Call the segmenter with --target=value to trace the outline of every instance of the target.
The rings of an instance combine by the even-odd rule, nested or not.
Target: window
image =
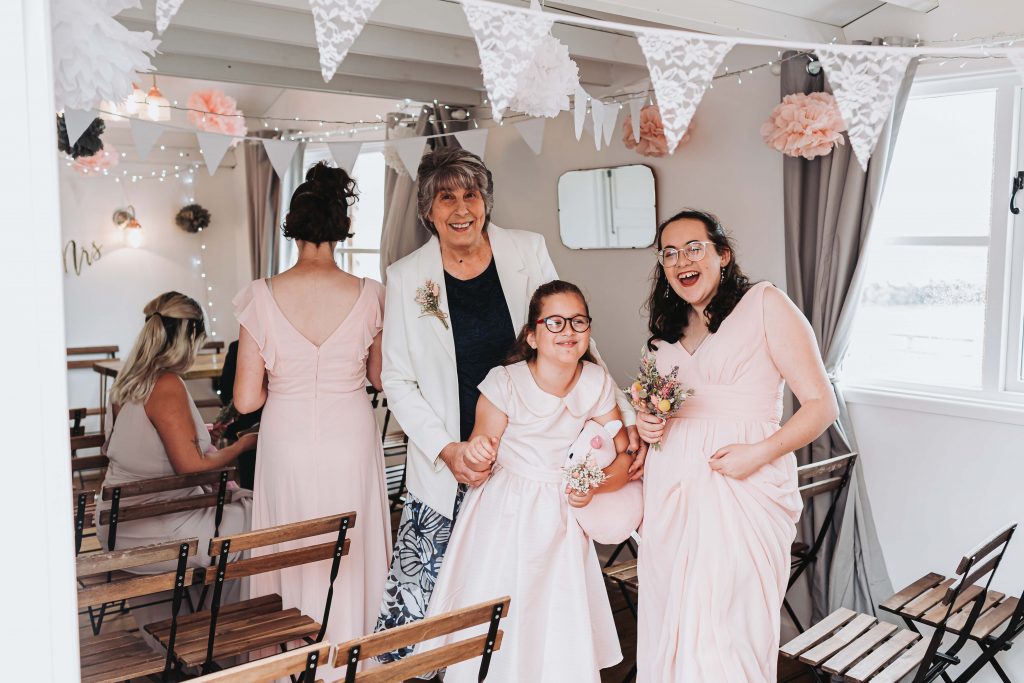
[[[359,194],[358,200],[350,210],[353,236],[336,246],[335,258],[341,268],[354,275],[380,280],[380,247],[383,224],[385,168],[384,154],[382,149],[365,144],[354,166],[352,176],[356,181]],[[281,237],[279,253],[279,263],[281,272],[295,264],[298,255],[293,241]],[[306,148],[303,166],[306,170],[319,161],[330,161],[329,151],[324,147]]]
[[[1016,79],[989,77],[916,83],[902,122],[889,175],[866,252],[863,290],[842,372],[845,383],[903,388],[931,393],[973,395],[981,398],[1024,399],[1021,327],[1021,271],[1023,233],[1013,240],[1013,217],[1008,210],[1009,177],[1021,156],[1015,148],[1020,138],[1019,90]],[[1024,229],[1023,217],[1016,219],[1018,232]]]

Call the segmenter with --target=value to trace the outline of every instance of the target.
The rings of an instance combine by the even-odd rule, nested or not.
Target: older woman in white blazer
[[[492,177],[480,158],[462,149],[445,148],[424,156],[418,171],[418,214],[433,235],[427,244],[388,268],[384,321],[382,383],[391,409],[409,438],[407,461],[407,495],[376,630],[395,627],[423,617],[441,565],[453,525],[466,487],[481,485],[491,473],[471,470],[464,461],[465,440],[472,431],[480,381],[504,359],[525,319],[531,294],[539,285],[558,278],[541,234],[505,229],[489,223],[493,199]],[[628,424],[634,423],[628,400],[620,394],[618,402]],[[630,448],[638,452],[641,444],[634,428],[630,427]],[[410,653],[408,648],[381,658],[389,662]],[[633,472],[639,476],[643,458],[638,456]]]

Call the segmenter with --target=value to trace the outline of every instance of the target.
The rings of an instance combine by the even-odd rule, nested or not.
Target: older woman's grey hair
[[[474,190],[480,192],[485,204],[488,221],[493,207],[493,180],[490,172],[478,156],[461,148],[448,147],[439,149],[423,157],[419,165],[417,176],[418,180],[417,213],[424,226],[433,234],[438,234],[430,218],[434,199],[439,191]]]

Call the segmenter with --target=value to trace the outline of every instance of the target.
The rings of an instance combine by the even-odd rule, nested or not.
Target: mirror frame
[[[648,249],[655,245],[657,237],[657,227],[658,223],[657,212],[657,175],[653,166],[641,163],[625,163],[617,166],[601,166],[590,168],[580,168],[567,170],[559,174],[556,186],[556,198],[558,218],[559,240],[563,247],[574,251],[597,250],[609,251],[618,250],[631,250]],[[586,247],[570,246],[565,243],[562,232],[560,201],[558,195],[558,186],[564,176],[573,173],[585,171],[612,170],[620,168],[632,167],[633,166],[642,166],[650,171],[653,185],[652,189],[653,193],[654,225],[651,241],[645,245],[613,247]]]

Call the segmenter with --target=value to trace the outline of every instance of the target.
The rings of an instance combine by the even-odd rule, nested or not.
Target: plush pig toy
[[[629,537],[633,531],[639,527],[643,514],[642,485],[640,481],[631,481],[617,491],[604,493],[597,487],[590,503],[582,508],[570,508],[582,530],[596,543],[612,545],[620,543]],[[614,438],[622,427],[622,422],[615,420],[603,426],[591,420],[586,422],[581,433],[570,448],[565,465],[568,469],[592,457],[595,465],[603,469],[611,464],[616,457]]]

